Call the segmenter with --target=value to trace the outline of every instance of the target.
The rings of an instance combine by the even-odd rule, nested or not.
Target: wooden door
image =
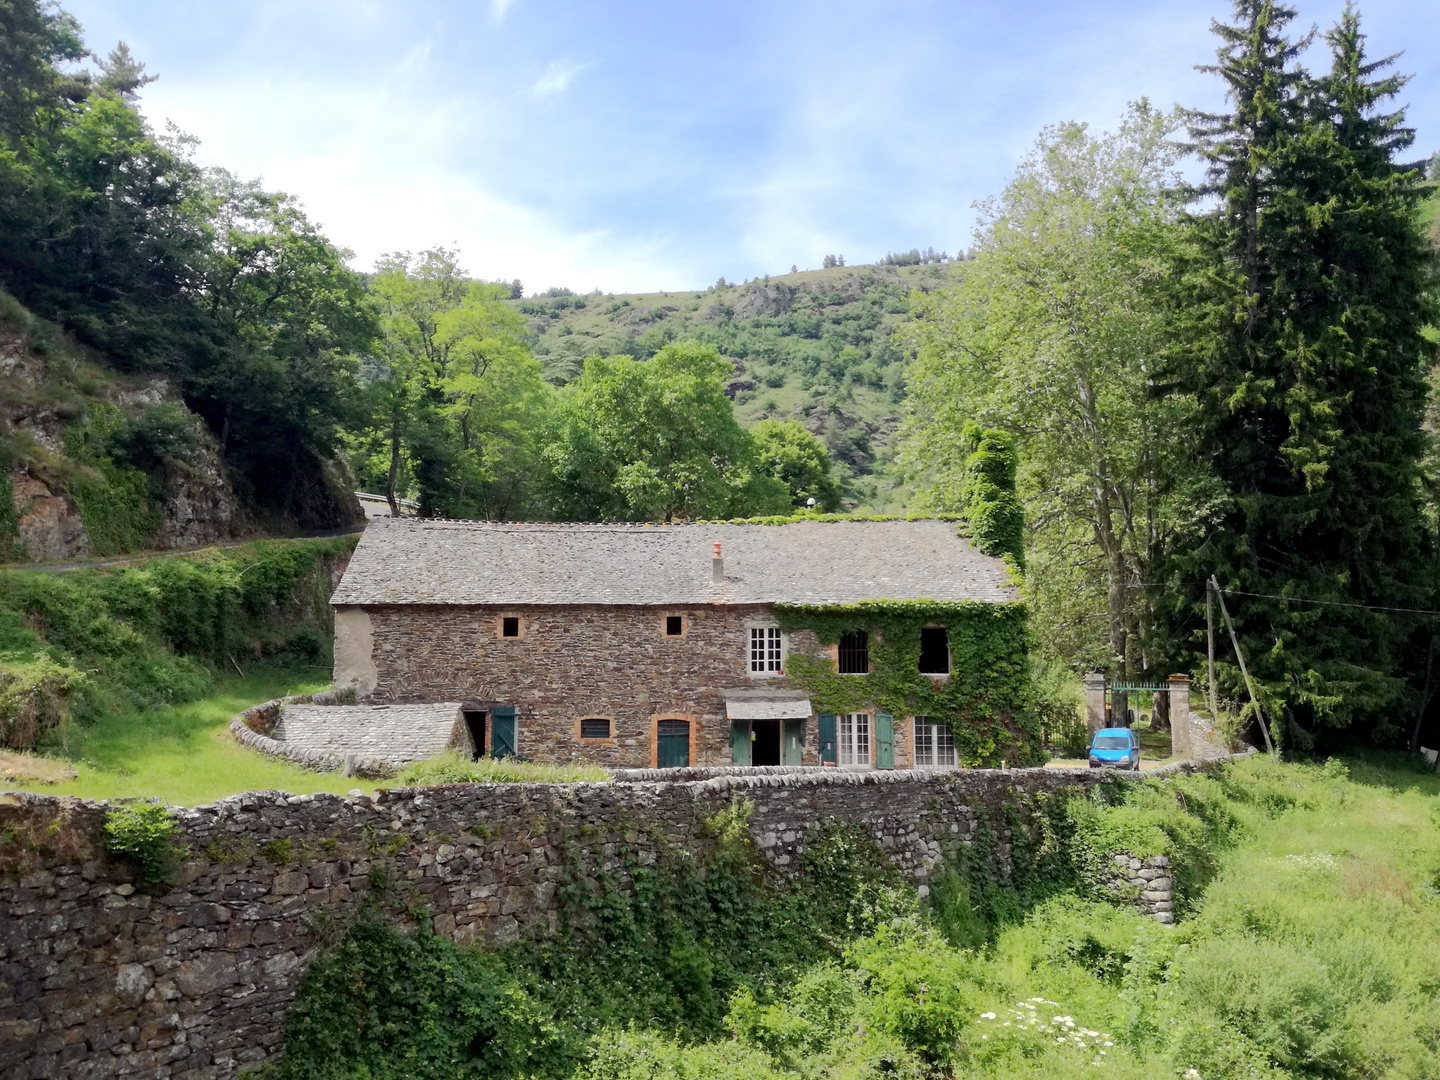
[[[784,720],[783,746],[782,751],[782,765],[801,765],[803,761],[803,752],[805,721],[802,719]]]
[[[732,753],[732,764],[736,766],[749,766],[751,762],[751,736],[749,723],[744,721],[731,721],[730,737]]]
[[[491,756],[498,759],[517,755],[517,720],[518,708],[511,706],[495,706],[491,712]]]
[[[875,768],[880,769],[894,769],[894,719],[892,714],[877,711],[875,715]]]
[[[818,717],[818,728],[820,755],[822,764],[831,765],[838,765],[837,724],[836,714],[821,713]]]
[[[683,720],[660,720],[657,724],[657,766],[661,768],[684,767],[690,765],[690,722]]]

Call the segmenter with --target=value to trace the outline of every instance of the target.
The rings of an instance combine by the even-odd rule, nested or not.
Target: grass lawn
[[[237,713],[264,700],[288,694],[311,693],[328,688],[329,681],[320,670],[270,669],[255,667],[244,677],[218,678],[213,693],[198,701],[145,713],[114,716],[90,725],[71,725],[65,751],[39,761],[31,771],[63,772],[68,765],[77,775],[55,784],[33,779],[9,780],[16,767],[0,770],[7,777],[0,790],[21,790],[89,798],[156,797],[174,805],[199,805],[246,790],[275,789],[301,794],[320,792],[344,793],[357,788],[373,793],[378,783],[333,773],[316,773],[269,758],[239,745],[228,731],[228,721]],[[26,755],[7,755],[7,764],[30,757]]]

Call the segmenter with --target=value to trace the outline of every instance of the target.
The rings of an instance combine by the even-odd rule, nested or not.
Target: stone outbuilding
[[[831,764],[843,768],[951,768],[963,763],[960,715],[932,715],[954,681],[983,680],[981,671],[952,670],[952,634],[965,613],[1003,607],[1023,614],[1008,564],[973,548],[952,522],[939,520],[803,521],[778,524],[519,524],[372,518],[335,594],[335,686],[354,689],[362,705],[458,702],[465,737],[448,740],[478,753],[548,762],[586,761],[616,767]],[[880,630],[871,613],[917,611],[913,629],[893,618]],[[907,667],[900,679],[880,671],[874,659],[882,654]],[[825,635],[838,620],[852,619],[854,628]],[[1007,654],[1007,671],[1025,658]]]

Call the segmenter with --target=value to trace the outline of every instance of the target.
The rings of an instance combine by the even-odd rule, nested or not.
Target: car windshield
[[[1129,749],[1130,745],[1129,740],[1124,737],[1118,736],[1100,736],[1095,739],[1094,745],[1096,749]]]

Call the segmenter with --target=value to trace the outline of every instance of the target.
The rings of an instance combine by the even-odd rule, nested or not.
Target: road
[[[0,565],[0,570],[62,571],[127,564],[152,560],[158,558],[193,555],[201,552],[239,546],[263,540],[316,539],[363,533],[364,526],[281,537],[260,537],[237,540],[190,549],[181,549],[135,553],[118,556],[54,564],[10,563]]]

